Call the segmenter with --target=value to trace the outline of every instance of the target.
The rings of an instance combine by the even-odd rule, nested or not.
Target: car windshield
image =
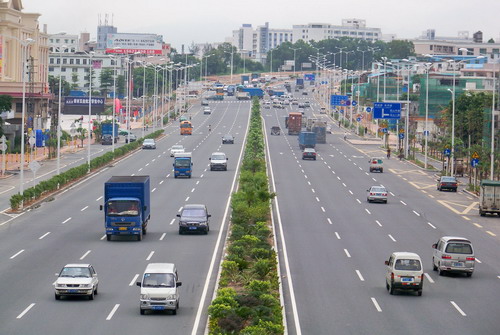
[[[139,215],[139,206],[138,201],[130,200],[117,200],[115,201],[108,201],[107,206],[107,212],[106,212],[108,216],[135,216]]]
[[[233,138],[232,135],[226,135],[225,134],[224,139],[229,139],[229,140]]]
[[[221,154],[217,154],[219,155],[212,155],[211,159],[214,160],[225,160],[225,155]]]
[[[182,145],[176,145],[172,146],[171,150],[182,150],[184,149]]]
[[[370,191],[373,192],[381,192],[385,193],[386,191],[386,189],[382,187],[372,187]]]
[[[63,268],[59,276],[62,277],[83,277],[87,278],[91,276],[89,268],[85,267],[66,267],[64,268]]]
[[[183,210],[181,217],[188,217],[186,218],[193,217],[206,217],[206,213],[204,209],[202,208],[189,208]]]
[[[144,275],[142,287],[151,287],[158,288],[160,287],[171,288],[175,287],[175,279],[173,274],[171,273],[148,273],[144,274]]]
[[[155,143],[153,139],[146,139],[142,142],[145,144],[153,144]]]
[[[450,242],[452,243],[448,243],[448,244],[445,251],[447,253],[466,254],[472,254],[472,247],[470,244],[466,243],[454,242]]]
[[[419,260],[411,259],[397,259],[395,265],[395,269],[398,270],[413,271],[417,271],[421,270],[421,264]]]
[[[457,180],[453,177],[441,177],[441,182],[454,182]]]
[[[175,167],[182,168],[186,168],[190,167],[191,164],[189,159],[176,159],[175,162]]]

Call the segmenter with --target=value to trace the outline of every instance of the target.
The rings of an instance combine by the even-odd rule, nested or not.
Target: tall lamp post
[[[294,78],[296,75],[296,51],[302,49],[300,48],[291,48],[289,49],[293,50],[294,54]]]
[[[494,164],[495,158],[494,153],[495,147],[494,143],[495,137],[494,139],[495,129],[495,104],[496,82],[496,67],[497,61],[496,59],[494,64],[493,71],[493,79],[492,100],[492,105],[491,126],[491,146],[490,167],[490,179],[494,181]]]
[[[92,60],[94,55],[94,51],[89,51],[91,52],[86,53],[89,57],[89,95],[88,116],[88,132],[87,137],[88,141],[87,146],[87,158],[88,170],[90,173],[90,156],[91,158],[90,151],[91,137],[90,137],[92,129],[91,124],[91,118],[92,96],[92,74],[93,64]]]
[[[57,141],[57,175],[61,174],[60,173],[60,155],[61,133],[61,103],[62,87],[61,89],[62,83],[62,57],[63,51],[68,47],[65,45],[63,45],[59,47],[59,61],[60,65],[59,70],[59,81],[58,104],[58,112],[57,133],[56,131]]]
[[[427,169],[428,157],[428,140],[429,132],[428,127],[429,97],[429,72],[431,68],[432,64],[433,63],[425,63],[426,79],[426,95],[425,116],[424,137],[425,146],[424,153],[424,168]]]

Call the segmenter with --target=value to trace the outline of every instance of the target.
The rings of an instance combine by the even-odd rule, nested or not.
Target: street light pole
[[[88,141],[87,146],[87,159],[88,171],[90,172],[91,167],[90,166],[90,148],[91,136],[90,138],[92,128],[91,125],[91,117],[92,95],[92,67],[93,69],[92,59],[94,55],[93,51],[90,52],[86,54],[89,56],[89,95],[88,116],[88,132],[87,137]]]
[[[495,157],[494,153],[495,147],[494,143],[495,125],[495,104],[496,82],[496,66],[497,62],[495,61],[493,69],[493,82],[492,103],[491,128],[491,146],[490,167],[490,179],[494,181],[494,163]]]
[[[424,137],[425,146],[424,153],[424,168],[427,169],[428,155],[428,137],[429,133],[428,128],[428,118],[429,96],[429,74],[430,68],[432,64],[431,63],[427,63],[425,64],[426,76],[426,99],[425,116]]]
[[[302,49],[300,48],[291,48],[289,49],[293,50],[294,54],[294,78],[296,75],[296,51]]]
[[[60,156],[61,134],[61,103],[62,87],[61,89],[62,83],[62,53],[61,49],[65,50],[64,49],[68,46],[64,45],[60,47],[59,48],[59,55],[60,65],[59,82],[58,111],[57,132],[56,131],[57,141],[57,175],[61,174],[60,173]]]
[[[115,126],[114,128],[115,123],[115,119],[116,97],[116,69],[117,59],[119,59],[120,58],[116,58],[116,59],[112,57],[113,62],[114,60],[113,75],[113,98],[112,117],[112,152],[114,152],[115,148],[115,139],[117,134],[115,134]]]

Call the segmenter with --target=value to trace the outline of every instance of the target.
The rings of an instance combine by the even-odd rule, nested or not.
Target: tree
[[[390,59],[404,59],[409,57],[410,56],[414,56],[415,54],[414,46],[412,42],[407,40],[393,40],[387,44],[387,57]]]
[[[118,75],[116,81],[116,85],[117,95],[122,96],[125,94],[125,76],[123,75]]]
[[[59,77],[56,77],[49,75],[48,81],[49,83],[49,90],[58,97],[59,91]],[[71,88],[71,86],[66,80],[62,79],[61,81],[62,87],[62,95],[65,96],[69,95],[69,92]]]
[[[492,38],[490,38],[487,43],[495,43],[495,40]]]
[[[72,73],[72,79],[71,77],[72,82],[71,85],[71,89],[74,90],[78,88],[78,73],[74,73],[76,72]]]
[[[106,97],[108,92],[113,85],[113,81],[114,70],[110,68],[106,68],[102,70],[100,74],[100,84],[101,94],[105,97]]]
[[[3,112],[11,110],[12,106],[12,96],[8,95],[0,95],[0,113]],[[0,136],[1,138],[4,134],[3,129],[3,122],[4,124],[3,118],[0,117]]]

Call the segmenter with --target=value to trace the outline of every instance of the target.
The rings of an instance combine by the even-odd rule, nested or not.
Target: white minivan
[[[183,285],[178,279],[177,271],[175,265],[171,263],[150,263],[146,268],[141,281],[139,281],[135,284],[141,288],[140,293],[140,314],[144,315],[147,310],[156,311],[171,310],[173,315],[175,315],[179,306],[179,286]]]
[[[419,297],[422,295],[424,276],[422,262],[420,257],[418,254],[410,252],[393,252],[388,261],[385,261],[386,269],[386,288],[392,296],[396,290],[408,290],[415,291]]]

